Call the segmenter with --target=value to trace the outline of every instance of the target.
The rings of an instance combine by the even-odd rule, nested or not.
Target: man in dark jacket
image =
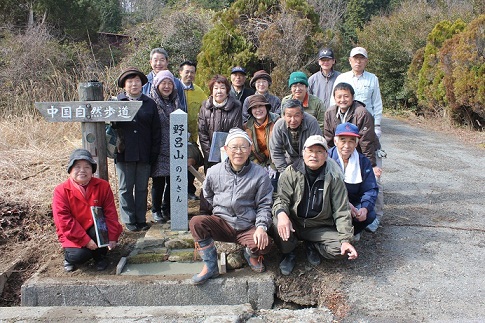
[[[347,189],[349,201],[351,209],[352,221],[354,228],[354,240],[360,238],[360,232],[375,220],[376,216],[374,208],[378,193],[378,187],[371,164],[368,158],[356,150],[360,136],[358,127],[353,124],[347,122],[337,126],[334,139],[335,146],[328,151],[329,157],[335,160],[342,170],[344,174],[344,181]]]
[[[113,123],[113,127],[117,130],[119,140],[115,162],[119,185],[119,198],[121,219],[129,231],[147,230],[149,227],[146,222],[148,184],[150,173],[151,164],[156,162],[159,152],[161,140],[161,127],[156,103],[150,98],[142,93],[142,86],[147,83],[147,78],[142,72],[131,66],[122,72],[118,79],[118,86],[125,91],[116,97],[121,101],[142,101],[142,105],[132,121]]]
[[[251,95],[255,94],[254,89],[250,88],[246,88],[245,85],[247,74],[245,69],[240,66],[237,66],[231,69],[231,85],[230,96],[240,101],[241,105],[242,106],[246,98]]]

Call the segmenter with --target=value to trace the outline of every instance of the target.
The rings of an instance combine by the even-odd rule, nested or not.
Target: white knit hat
[[[249,143],[251,146],[252,144],[252,142],[249,136],[246,132],[239,128],[235,127],[235,128],[230,129],[227,137],[225,143],[226,147],[228,145],[230,141],[236,138],[242,138],[246,139]]]

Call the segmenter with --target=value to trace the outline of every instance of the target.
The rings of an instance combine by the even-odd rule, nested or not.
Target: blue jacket
[[[349,202],[353,205],[359,208],[365,207],[369,213],[373,212],[378,193],[378,188],[376,180],[370,160],[359,152],[359,157],[362,179],[362,183],[356,184],[351,184],[345,183],[348,193]],[[335,160],[342,171],[343,168],[338,157],[338,152],[336,147],[332,147],[328,152],[329,157]]]

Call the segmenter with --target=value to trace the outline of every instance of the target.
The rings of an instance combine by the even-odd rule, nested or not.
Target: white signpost
[[[188,231],[187,188],[187,162],[188,158],[187,151],[187,141],[188,135],[187,118],[187,114],[181,110],[179,109],[170,114],[170,186],[171,190],[170,195],[171,230],[176,231]]]

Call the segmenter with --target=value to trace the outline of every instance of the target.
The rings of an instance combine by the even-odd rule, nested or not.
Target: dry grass
[[[2,157],[0,161],[0,179],[2,183],[0,187],[0,195],[4,201],[13,204],[19,204],[25,206],[31,213],[40,214],[50,214],[50,205],[54,187],[67,178],[65,167],[70,152],[75,148],[81,147],[81,131],[79,123],[49,123],[39,117],[31,116],[22,116],[0,121],[0,153]]]

